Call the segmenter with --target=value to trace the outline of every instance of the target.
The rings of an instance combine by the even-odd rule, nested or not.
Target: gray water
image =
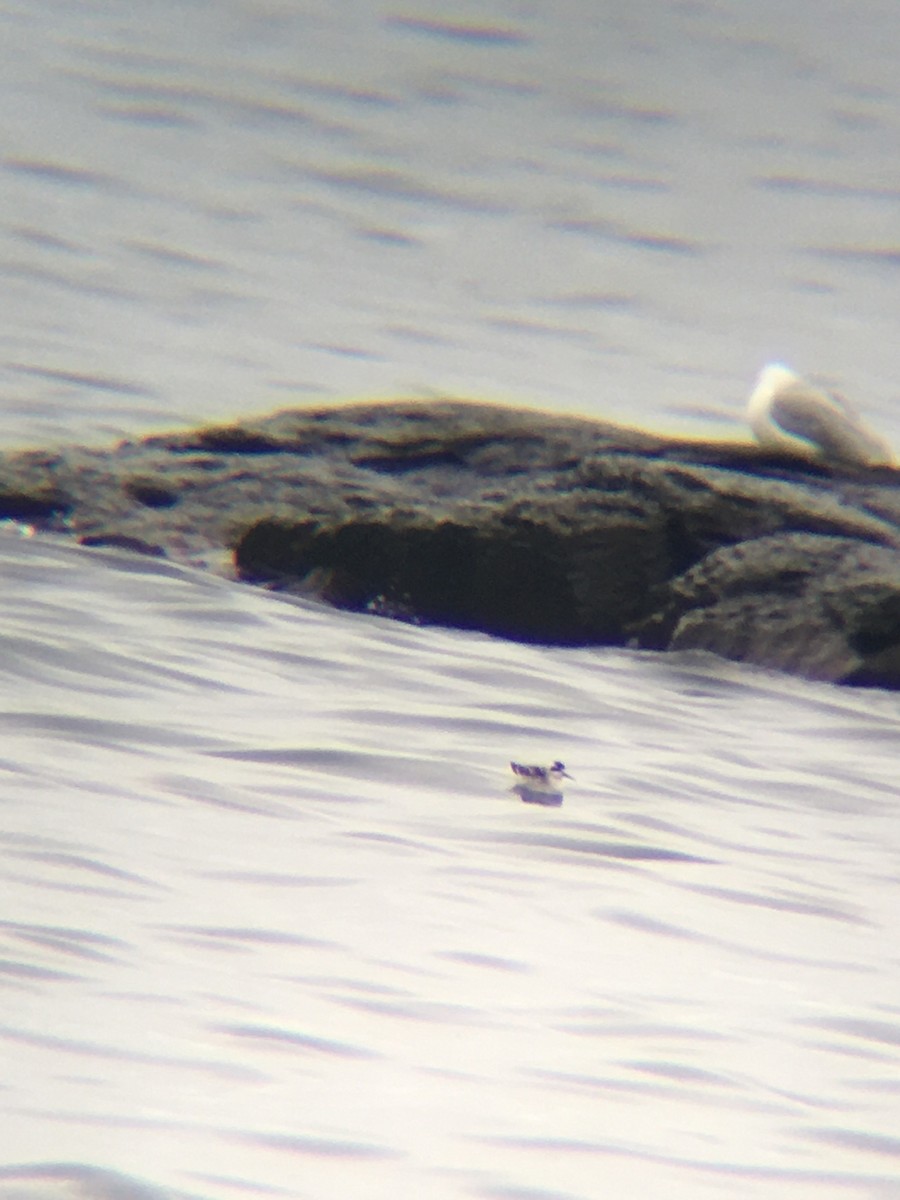
[[[3,443],[115,434],[349,395],[454,393],[496,397],[701,433],[714,417],[733,435],[751,379],[765,362],[779,358],[850,393],[885,431],[900,439],[896,321],[900,219],[898,47],[900,12],[893,0],[749,0],[745,3],[471,3],[440,23],[441,6],[425,1],[412,9],[362,0],[116,4],[31,0],[0,11],[1,213]]]
[[[331,612],[165,563],[83,549],[12,526],[0,532],[2,907],[0,911],[0,1199],[160,1200],[163,1195],[553,1200],[629,1197],[900,1197],[900,863],[895,771],[900,702],[894,694],[834,689],[698,657],[545,648]],[[93,440],[349,395],[484,395],[685,431],[742,436],[742,401],[755,370],[778,357],[846,391],[897,444],[897,8],[894,4],[470,5],[448,22],[436,7],[270,3],[8,4],[0,11],[4,147],[0,173],[2,444]],[[520,803],[506,764],[562,758],[575,777],[559,809]]]
[[[528,647],[297,605],[168,565],[8,535],[2,540],[4,672],[11,703],[3,717],[3,1133],[7,1160],[81,1162],[216,1197],[271,1188],[290,1196],[589,1197],[604,1195],[897,1196],[900,1023],[900,846],[896,818],[897,697],[827,688],[701,659]],[[575,776],[561,809],[524,805],[509,790],[508,758],[560,756]]]

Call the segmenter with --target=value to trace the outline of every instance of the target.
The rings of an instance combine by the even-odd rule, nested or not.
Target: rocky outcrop
[[[788,532],[750,540],[718,549],[659,591],[657,611],[639,627],[639,641],[644,647],[666,649],[712,648],[724,657],[762,664],[811,677],[893,687],[900,678],[900,597],[897,550],[849,538]]]
[[[367,404],[283,412],[255,421],[124,443],[114,448],[24,452],[0,457],[0,515],[77,536],[84,544],[110,544],[220,569],[227,563],[244,579],[319,596],[334,605],[411,620],[475,629],[510,638],[567,645],[612,644],[655,648],[698,648],[820,679],[900,687],[900,473],[889,468],[834,468],[774,457],[749,444],[680,441],[599,422],[490,405],[444,401]]]

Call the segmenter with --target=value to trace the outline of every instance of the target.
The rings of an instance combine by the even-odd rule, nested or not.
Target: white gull
[[[812,386],[783,364],[770,364],[761,373],[748,402],[747,417],[752,430],[761,446],[770,450],[785,452],[804,458],[858,465],[894,465],[894,456],[888,444],[870,429],[841,398],[829,395]]]

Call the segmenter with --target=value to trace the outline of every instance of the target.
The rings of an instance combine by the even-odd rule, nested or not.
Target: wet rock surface
[[[778,458],[748,443],[687,442],[590,420],[493,405],[440,400],[361,404],[292,410],[256,420],[122,443],[117,447],[14,452],[0,457],[0,517],[75,536],[87,545],[112,545],[237,574],[246,580],[318,596],[339,607],[477,630],[515,639],[570,645],[629,645],[657,649],[700,649],[814,678],[900,687],[900,472],[887,468],[842,468]]]

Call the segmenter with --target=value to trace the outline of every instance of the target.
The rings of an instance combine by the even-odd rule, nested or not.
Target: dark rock
[[[126,481],[123,485],[127,494],[139,503],[152,508],[166,508],[175,505],[179,499],[178,493],[157,481],[135,478]]]
[[[795,533],[755,539],[719,549],[659,591],[657,611],[636,629],[639,645],[670,649],[711,649],[732,659],[758,663],[815,678],[859,682],[886,682],[885,664],[900,659],[900,556],[897,551],[847,538]]]
[[[316,572],[322,596],[339,607],[411,613],[418,620],[484,631],[518,640],[573,644],[621,642],[626,623],[643,611],[639,598],[651,583],[661,581],[660,563],[667,560],[660,538],[632,523],[607,521],[601,538],[591,526],[562,528],[550,508],[529,518],[509,511],[494,519],[488,510],[475,519],[350,519],[333,525],[263,521],[250,528],[236,546],[236,565],[245,577],[283,580]]]
[[[109,533],[111,534],[84,535],[81,539],[81,544],[90,547],[99,547],[120,549],[147,556],[158,557],[166,557],[166,551],[164,547],[141,539],[121,534]]]
[[[0,520],[37,521],[44,521],[65,512],[69,506],[66,498],[52,488],[43,489],[38,487],[30,491],[22,491],[0,487]]]
[[[71,533],[87,544],[116,545],[220,569],[230,550],[240,577],[318,595],[340,607],[473,629],[522,640],[571,645],[628,644],[657,649],[699,647],[734,658],[824,679],[900,687],[900,472],[805,463],[762,451],[750,443],[707,443],[666,438],[601,422],[496,406],[440,400],[291,410],[258,420],[124,443],[115,448],[10,454],[0,458],[0,515]]]

